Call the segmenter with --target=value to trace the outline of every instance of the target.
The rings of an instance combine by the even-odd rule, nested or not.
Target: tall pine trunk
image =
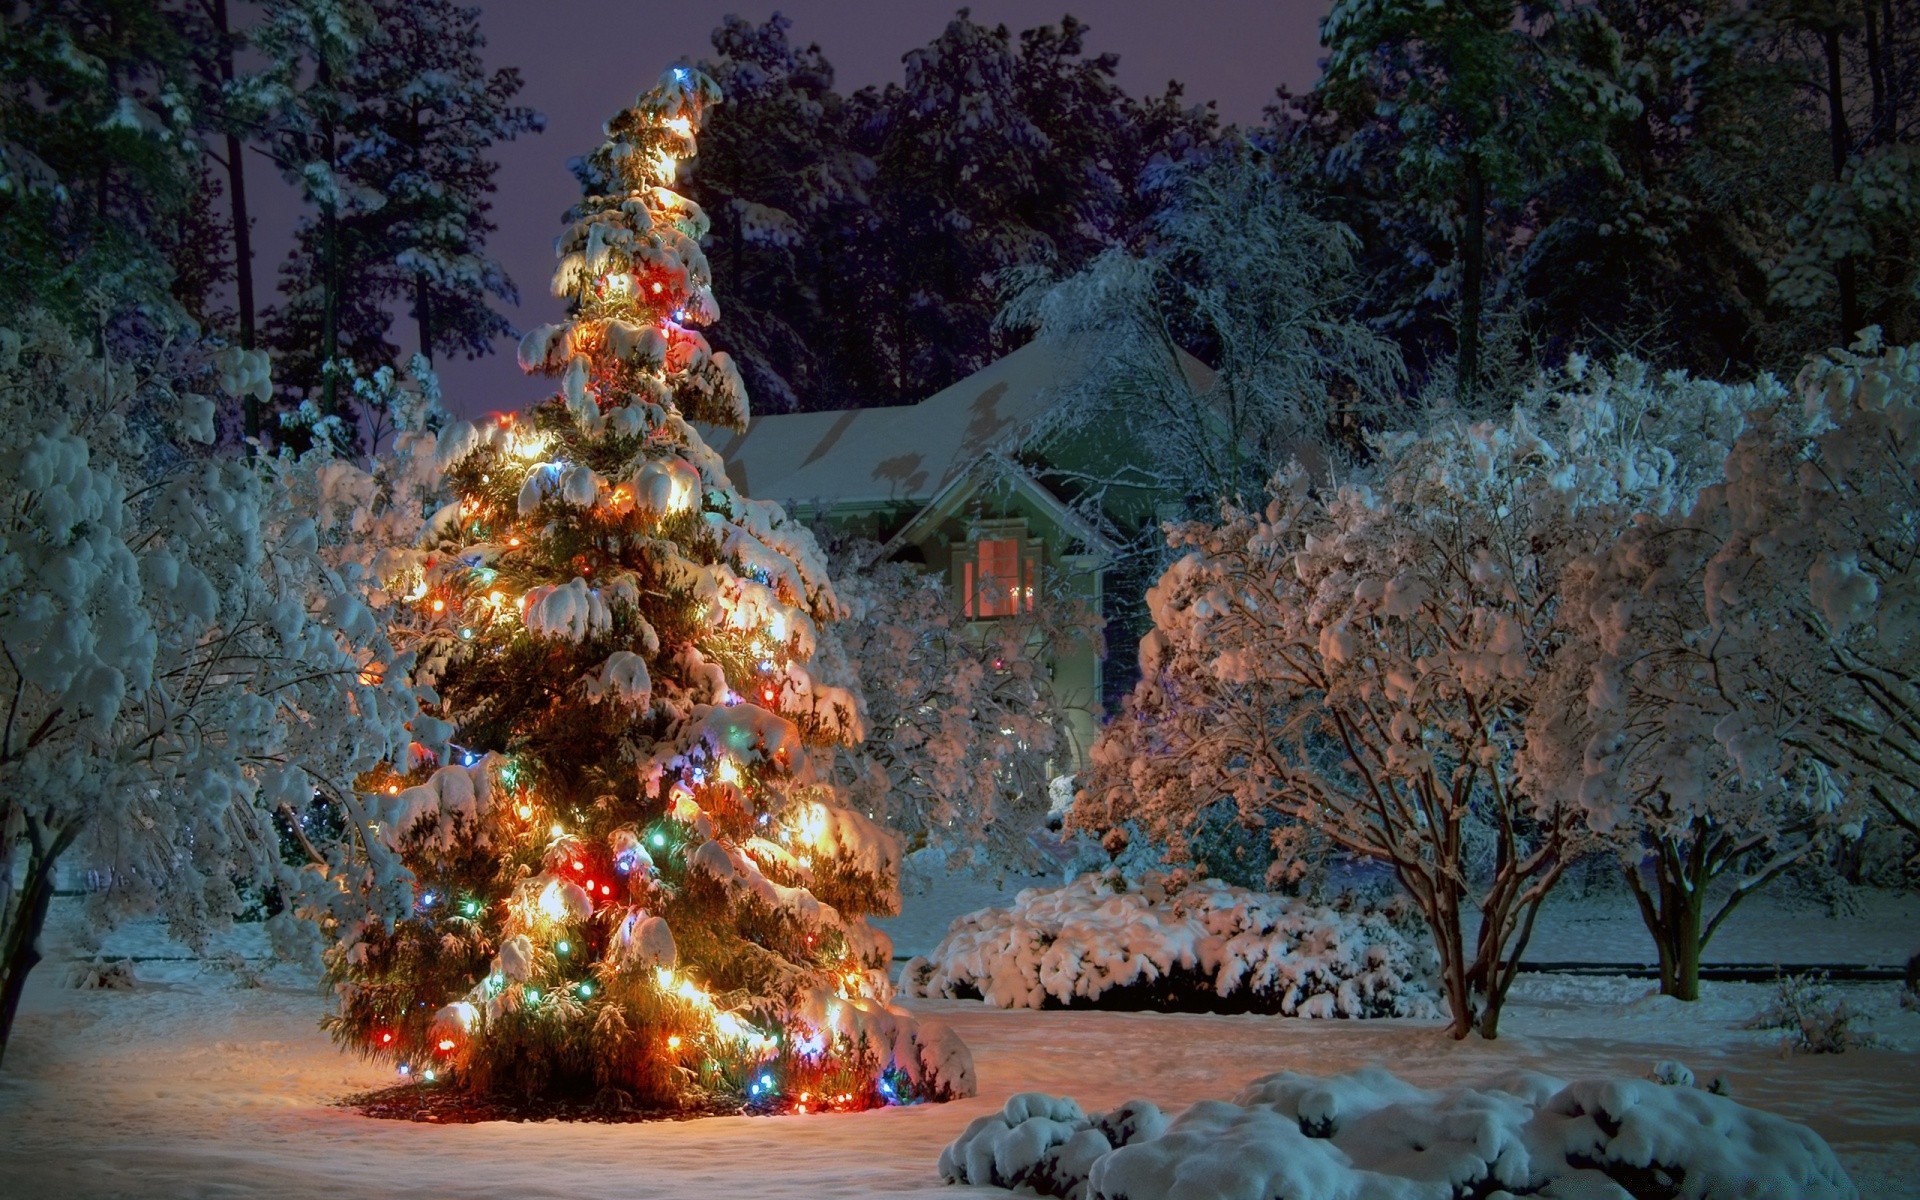
[[[340,415],[336,407],[338,390],[334,361],[338,351],[338,210],[333,195],[338,183],[329,180],[329,198],[320,205],[323,229],[322,272],[323,325],[321,350],[322,396],[321,412],[330,416]],[[333,108],[335,99],[329,95],[323,100],[327,107],[323,118],[323,150],[330,177],[337,168]],[[322,90],[329,88],[332,81],[332,69],[324,51],[319,56],[315,81]]]
[[[432,321],[432,299],[425,271],[416,272],[414,283],[414,305],[418,331],[419,352],[431,366],[433,359],[434,331]]]
[[[252,250],[244,164],[244,143],[230,127],[225,136],[228,189],[235,256],[235,280],[240,340],[243,349],[253,350],[256,343],[255,314],[256,306],[251,266]],[[227,0],[213,0],[213,12],[217,35],[220,40],[218,59],[220,76],[223,84],[231,84],[235,78],[234,45],[229,23]],[[245,436],[256,438],[261,430],[261,402],[250,394],[243,402]]]
[[[1852,147],[1843,94],[1841,29],[1837,23],[1825,30],[1824,37],[1827,62],[1832,178],[1836,183],[1843,178]],[[1850,254],[1836,261],[1835,274],[1839,300],[1840,346],[1848,345],[1864,323],[1860,302],[1856,262]]]
[[[1460,313],[1458,335],[1458,399],[1464,405],[1472,403],[1478,390],[1482,313],[1482,297],[1485,268],[1485,179],[1476,155],[1467,154],[1463,184],[1462,272]]]
[[[227,151],[228,183],[235,252],[235,278],[240,338],[243,347],[250,350],[255,348],[256,330],[256,304],[251,266],[252,252],[243,154],[244,145],[236,134],[228,133],[225,137]]]

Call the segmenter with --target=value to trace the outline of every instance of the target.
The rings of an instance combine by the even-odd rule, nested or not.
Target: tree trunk
[[[235,277],[240,341],[243,348],[250,350],[256,348],[255,301],[251,268],[252,254],[243,157],[244,147],[236,134],[228,133],[226,138],[229,192],[235,254]],[[257,437],[261,429],[261,401],[250,394],[243,402],[245,435],[249,438]]]
[[[243,154],[244,146],[238,135],[230,130],[225,135],[229,198],[235,250],[236,294],[241,345],[250,351],[255,345],[255,300],[251,267],[252,250]],[[218,53],[219,74],[224,85],[235,80],[234,45],[229,24],[227,0],[213,0],[214,21],[220,41]],[[253,432],[258,413],[249,408],[249,433]]]
[[[433,360],[433,350],[432,301],[426,276],[423,272],[416,272],[414,306],[418,329],[419,352],[431,366]]]
[[[1862,0],[1867,61],[1870,83],[1870,122],[1865,139],[1866,146],[1878,145],[1889,136],[1891,123],[1886,112],[1886,73],[1883,65],[1877,15],[1874,0]]]
[[[39,942],[54,890],[54,868],[60,855],[72,841],[72,830],[64,831],[48,846],[35,825],[29,825],[32,845],[25,879],[5,931],[4,982],[0,982],[0,1064],[4,1057],[28,974],[42,959]]]
[[[1443,879],[1435,882],[1433,892],[1423,905],[1440,964],[1441,980],[1450,1018],[1448,1034],[1456,1040],[1464,1039],[1473,1029],[1475,1021],[1473,994],[1465,959],[1463,934],[1457,893]],[[1409,887],[1407,891],[1419,901],[1420,891]]]
[[[1626,866],[1625,876],[1659,956],[1660,993],[1689,1001],[1698,999],[1703,940],[1702,935],[1706,888],[1713,875],[1711,856],[1704,848],[1705,831],[1696,829],[1696,837],[1684,848],[1664,838],[1654,847],[1655,885],[1651,892],[1639,875],[1638,863]]]
[[[330,198],[320,206],[323,226],[322,275],[323,323],[321,345],[321,412],[326,415],[337,415],[337,380],[333,366],[338,350],[337,308],[339,287],[338,270],[338,215],[336,206]],[[323,121],[323,148],[329,173],[333,173],[337,166],[332,108],[333,100],[329,97],[324,102],[329,106]],[[331,66],[322,50],[316,70],[316,83],[323,88],[329,87],[333,79]],[[330,188],[337,190],[337,183],[330,183]]]
[[[1462,265],[1461,298],[1458,337],[1458,400],[1464,406],[1473,403],[1478,387],[1485,249],[1485,180],[1476,157],[1470,154],[1466,158],[1463,202],[1461,255]]]
[[[1827,61],[1832,177],[1836,183],[1842,179],[1852,149],[1843,96],[1841,28],[1836,23],[1824,32]],[[1851,255],[1840,257],[1834,267],[1839,300],[1840,346],[1850,345],[1863,323],[1857,277],[1857,266]]]

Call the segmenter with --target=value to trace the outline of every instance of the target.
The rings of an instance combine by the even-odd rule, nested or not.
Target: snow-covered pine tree
[[[480,54],[486,42],[479,29],[479,10],[447,0],[374,0],[375,30],[354,65],[356,103],[344,127],[350,142],[342,163],[347,176],[386,198],[374,222],[380,231],[365,267],[367,282],[379,295],[406,301],[416,325],[418,350],[431,362],[441,351],[474,357],[491,353],[495,337],[516,332],[492,304],[519,298],[502,265],[487,254],[488,215],[497,164],[488,156],[493,144],[544,128],[544,116],[512,101],[522,85],[517,69],[486,72]]]
[[[349,929],[330,959],[342,1007],[329,1026],[337,1039],[416,1076],[480,1093],[612,1097],[650,1108],[845,1109],[971,1094],[971,1060],[958,1040],[890,1006],[890,944],[863,917],[896,905],[899,839],[855,812],[813,772],[810,749],[861,735],[852,696],[813,681],[806,667],[819,623],[842,615],[813,538],[772,503],[743,499],[691,422],[743,425],[747,400],[733,365],[692,327],[715,319],[700,209],[669,187],[719,89],[698,72],[678,67],[607,126],[607,140],[575,167],[587,194],[560,241],[556,291],[571,298],[571,320],[532,331],[520,346],[525,369],[562,378],[559,393],[523,416],[447,428],[438,447],[458,499],[428,527],[436,546],[405,593],[431,625],[419,648],[458,746],[440,745],[410,777],[381,780],[384,831],[418,880],[414,912],[395,924],[371,918]]]
[[[443,0],[286,0],[272,9],[257,39],[271,66],[244,89],[248,104],[265,114],[270,153],[314,210],[297,228],[294,248],[281,268],[281,301],[267,319],[284,381],[331,416],[348,417],[351,390],[324,364],[340,358],[365,375],[396,362],[398,350],[389,340],[392,301],[404,301],[415,319],[419,349],[431,361],[438,352],[485,355],[498,335],[514,332],[492,302],[518,299],[512,281],[485,249],[495,164],[487,153],[494,143],[543,127],[540,114],[511,102],[521,86],[516,70],[484,71],[477,11]]]

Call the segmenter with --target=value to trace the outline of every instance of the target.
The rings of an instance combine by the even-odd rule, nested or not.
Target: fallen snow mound
[[[1021,890],[1010,908],[986,908],[958,918],[931,955],[912,958],[901,970],[901,989],[910,995],[935,998],[981,998],[999,1007],[1099,1007],[1258,1012],[1311,1017],[1427,1017],[1437,1012],[1429,952],[1416,946],[1383,909],[1361,906],[1337,907],[1260,893],[1211,880],[1183,881],[1150,874],[1134,886],[1115,873],[1085,875],[1061,888]]]
[[[1730,1200],[1754,1197],[1857,1200],[1859,1194],[1825,1142],[1807,1127],[1696,1088],[1635,1079],[1564,1082],[1537,1073],[1516,1071],[1468,1088],[1421,1090],[1376,1067],[1328,1078],[1284,1072],[1253,1082],[1233,1103],[1203,1100],[1169,1122],[1151,1103],[1135,1100],[1110,1113],[1088,1117],[1073,1100],[1031,1093],[1013,1096],[1000,1113],[976,1119],[940,1156],[938,1170],[945,1182],[992,1185],[1078,1200],[1451,1200],[1467,1196],[1533,1195],[1571,1200]]]

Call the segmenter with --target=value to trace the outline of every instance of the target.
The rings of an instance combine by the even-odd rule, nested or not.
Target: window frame
[[[1040,579],[1045,557],[1045,540],[1032,534],[1025,518],[978,521],[970,528],[967,540],[956,547],[949,577],[962,615],[969,621],[991,621],[1033,615],[1040,597]],[[981,585],[986,580],[983,547],[989,543],[1010,543],[1014,546],[1012,597],[1008,611],[989,611]],[[998,609],[997,601],[990,607]]]

